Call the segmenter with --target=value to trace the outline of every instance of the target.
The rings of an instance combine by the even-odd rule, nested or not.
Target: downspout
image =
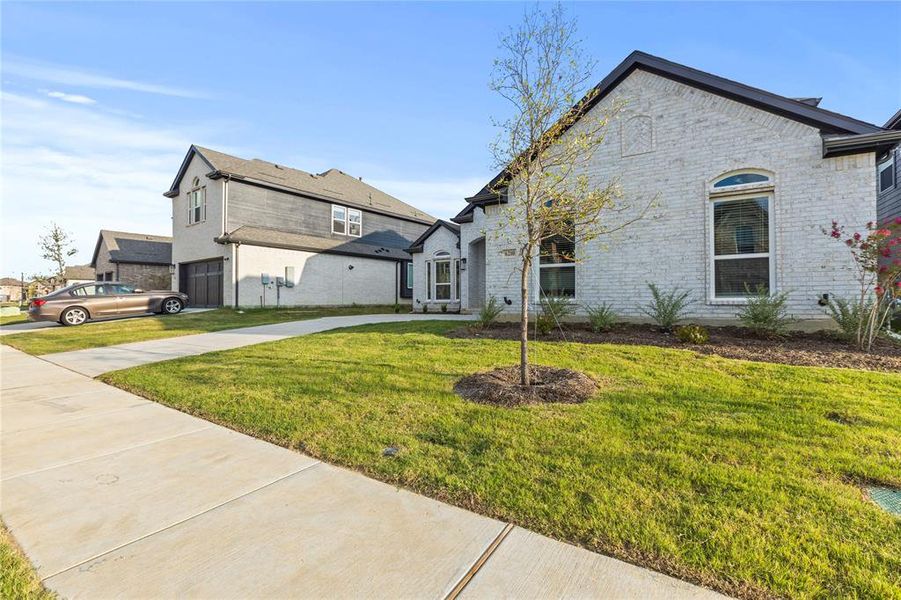
[[[234,245],[234,277],[235,303],[235,309],[239,309],[239,253],[240,243],[236,242]]]

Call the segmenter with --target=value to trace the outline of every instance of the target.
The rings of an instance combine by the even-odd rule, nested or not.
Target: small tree
[[[52,263],[56,269],[54,275],[59,281],[63,277],[67,258],[73,256],[76,252],[69,234],[60,227],[54,221],[47,229],[47,233],[40,237],[40,247],[42,254],[42,258]]]
[[[901,299],[901,217],[878,224],[873,222],[867,224],[865,233],[855,232],[849,235],[837,221],[833,221],[830,229],[823,231],[830,237],[843,243],[848,247],[854,263],[859,290],[858,298],[852,301],[857,305],[852,307],[847,301],[844,310],[832,310],[833,315],[841,315],[844,322],[843,329],[848,329],[847,319],[850,315],[857,319],[856,330],[853,335],[855,344],[862,350],[869,351],[878,335],[891,317],[896,300]]]
[[[591,75],[594,63],[583,56],[574,21],[568,19],[559,3],[547,12],[539,8],[526,12],[523,22],[501,39],[503,56],[495,61],[491,88],[512,105],[512,114],[504,120],[494,122],[500,131],[492,149],[495,165],[502,173],[489,187],[490,192],[507,198],[497,234],[516,247],[520,280],[520,384],[529,386],[528,351],[529,288],[533,267],[543,241],[554,239],[571,242],[574,247],[619,229],[643,216],[644,211],[613,224],[605,216],[630,208],[620,203],[621,194],[616,180],[600,185],[590,177],[592,156],[602,143],[607,122],[621,106],[614,104],[610,109],[592,108],[598,90],[593,90],[576,102]],[[577,258],[558,251],[559,258],[574,262]]]

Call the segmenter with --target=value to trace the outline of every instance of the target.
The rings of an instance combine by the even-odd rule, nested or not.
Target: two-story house
[[[285,306],[407,303],[412,298],[412,265],[405,248],[435,221],[433,217],[335,168],[318,175],[257,159],[248,160],[197,146],[191,146],[166,196],[172,199],[173,263],[172,287],[188,294],[193,306]]]
[[[884,155],[879,157],[877,165],[878,217],[880,222],[894,218],[901,217],[901,176],[901,146],[897,146]],[[883,126],[886,130],[901,131],[901,109]]]
[[[612,227],[652,199],[656,205],[648,216],[616,233],[576,245],[576,234],[544,240],[533,259],[530,302],[536,304],[541,294],[569,298],[583,316],[589,307],[607,303],[625,320],[646,320],[642,307],[651,300],[647,283],[688,291],[692,300],[686,318],[700,322],[729,323],[757,289],[788,294],[787,310],[812,328],[830,323],[821,304],[829,297],[850,298],[859,293],[848,249],[822,234],[834,219],[857,231],[877,218],[877,162],[879,218],[897,217],[901,203],[898,178],[899,115],[882,127],[820,108],[818,98],[788,98],[640,52],[632,53],[573,108],[576,132],[582,118],[596,122],[616,105],[625,105],[606,129],[603,144],[573,171],[597,181],[599,185],[616,180],[633,212],[607,214]],[[521,186],[516,173],[504,170],[472,197],[451,222],[438,222],[408,248],[414,260],[414,310],[477,310],[493,295],[512,318],[519,309],[520,281],[516,228]]]

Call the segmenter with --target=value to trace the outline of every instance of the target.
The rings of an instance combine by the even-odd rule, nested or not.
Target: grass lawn
[[[4,315],[0,316],[0,326],[4,325],[8,325],[18,323],[27,322],[27,314],[23,312],[17,315]]]
[[[6,527],[0,524],[0,598],[12,600],[51,600],[57,596],[46,590],[43,586],[33,568],[12,537]]]
[[[452,393],[453,382],[466,373],[515,362],[519,346],[513,341],[448,339],[441,334],[459,324],[435,321],[358,327],[135,368],[103,375],[102,379],[165,404],[464,507],[527,527],[548,535],[746,597],[901,597],[901,522],[867,501],[857,484],[866,480],[901,486],[901,375],[745,362],[656,347],[533,343],[533,358],[539,363],[580,369],[604,381],[603,391],[584,404],[535,406],[507,409],[467,403]],[[394,459],[381,455],[388,445],[401,449]]]
[[[385,313],[394,313],[393,306],[352,306],[348,307],[313,307],[273,309],[246,309],[241,312],[226,308],[209,311],[168,316],[156,316],[124,319],[85,324],[77,327],[61,327],[0,337],[0,343],[6,344],[28,353],[37,355],[202,333],[228,329],[331,316]]]

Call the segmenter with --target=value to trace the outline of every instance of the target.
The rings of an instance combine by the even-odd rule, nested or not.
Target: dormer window
[[[205,221],[206,217],[206,209],[205,186],[201,186],[199,177],[195,177],[192,182],[192,188],[188,195],[188,216],[187,220],[188,224],[193,224]]]
[[[362,233],[362,211],[338,205],[332,205],[332,234],[345,235],[356,237],[361,237]]]

